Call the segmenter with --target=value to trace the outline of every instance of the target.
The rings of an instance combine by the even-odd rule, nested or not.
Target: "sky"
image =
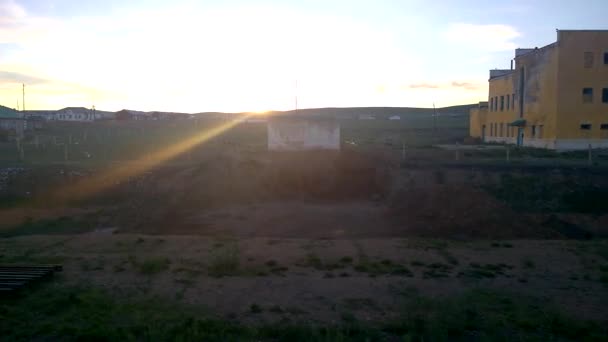
[[[473,0],[299,0],[251,1],[218,0],[198,1],[46,0],[36,1],[0,0],[0,105],[22,109],[22,84],[25,84],[25,109],[57,109],[73,106],[111,110],[129,109],[186,112],[222,111],[226,112],[288,110],[297,108],[376,106],[405,107],[438,107],[479,102],[487,98],[489,69],[509,67],[515,48],[544,46],[556,40],[556,29],[608,29],[608,0],[505,0],[501,1]]]

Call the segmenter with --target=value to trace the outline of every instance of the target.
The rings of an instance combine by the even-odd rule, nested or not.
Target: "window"
[[[494,103],[495,105],[495,111],[498,111],[498,96],[496,96],[495,99]]]
[[[493,110],[494,99],[492,98],[490,98],[490,111],[494,111]]]
[[[514,111],[515,109],[515,94],[512,94],[512,107]]]
[[[583,98],[583,103],[592,103],[593,101],[593,88],[583,88],[582,92]]]
[[[533,125],[531,127],[531,137],[534,138],[536,137],[536,127],[537,126]]]
[[[602,130],[608,130],[608,124],[606,123],[602,124],[600,126],[601,131]]]
[[[593,66],[594,59],[593,52],[584,52],[584,67],[587,68],[592,68]]]
[[[539,125],[538,128],[538,138],[541,139],[543,138],[544,132],[544,125]]]
[[[504,102],[505,98],[504,96],[500,96],[500,111],[504,111]]]
[[[604,103],[608,103],[608,88],[603,88],[602,91],[602,102]]]
[[[591,130],[591,124],[581,124],[580,127],[581,130]]]
[[[509,110],[510,110],[510,95],[508,95],[510,94],[506,95],[506,109]]]
[[[608,65],[608,52],[604,52],[604,59],[603,57],[604,61],[604,65]]]
[[[500,127],[499,136],[501,137],[505,136],[503,134],[503,123],[500,123]]]

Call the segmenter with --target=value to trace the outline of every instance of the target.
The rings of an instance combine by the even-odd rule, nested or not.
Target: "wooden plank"
[[[0,279],[9,278],[19,277],[28,278],[42,278],[42,276],[38,275],[19,274],[9,274],[1,275],[0,273]]]
[[[26,282],[6,282],[2,281],[4,282],[0,282],[0,287],[15,288],[19,288],[24,286],[28,283]]]
[[[0,274],[5,274],[9,275],[9,274],[28,275],[33,275],[40,276],[48,274],[52,274],[52,272],[34,272],[26,271],[20,272],[22,271],[0,271]]]
[[[62,269],[62,265],[0,265],[0,269],[46,269],[50,270],[61,271]]]

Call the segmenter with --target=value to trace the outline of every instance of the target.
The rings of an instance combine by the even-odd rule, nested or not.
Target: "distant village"
[[[140,120],[173,120],[190,119],[196,116],[194,114],[190,114],[167,112],[147,112],[131,110],[123,110],[115,112],[97,110],[93,108],[75,107],[68,107],[58,110],[32,110],[20,111],[0,105],[0,131],[19,137],[29,130],[42,128],[46,122],[81,122],[81,123],[102,121],[119,120],[125,121]]]

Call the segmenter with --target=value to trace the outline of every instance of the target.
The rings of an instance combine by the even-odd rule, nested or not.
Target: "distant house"
[[[374,115],[370,114],[362,114],[360,115],[359,116],[359,120],[374,120],[377,118]]]
[[[5,132],[4,134],[14,135],[21,138],[28,127],[27,120],[22,113],[8,107],[0,106],[0,130]]]
[[[390,120],[401,120],[401,117],[398,115],[393,115],[395,116],[391,116],[387,119]]]
[[[47,121],[55,120],[55,116],[56,112],[55,110],[28,110],[24,112],[25,116],[28,120]]]
[[[124,121],[129,120],[150,120],[153,118],[145,112],[132,110],[123,109],[123,110],[116,112],[115,117],[116,120]]]
[[[56,112],[53,120],[62,121],[87,122],[91,122],[97,120],[99,117],[95,110],[82,107],[67,107]]]

